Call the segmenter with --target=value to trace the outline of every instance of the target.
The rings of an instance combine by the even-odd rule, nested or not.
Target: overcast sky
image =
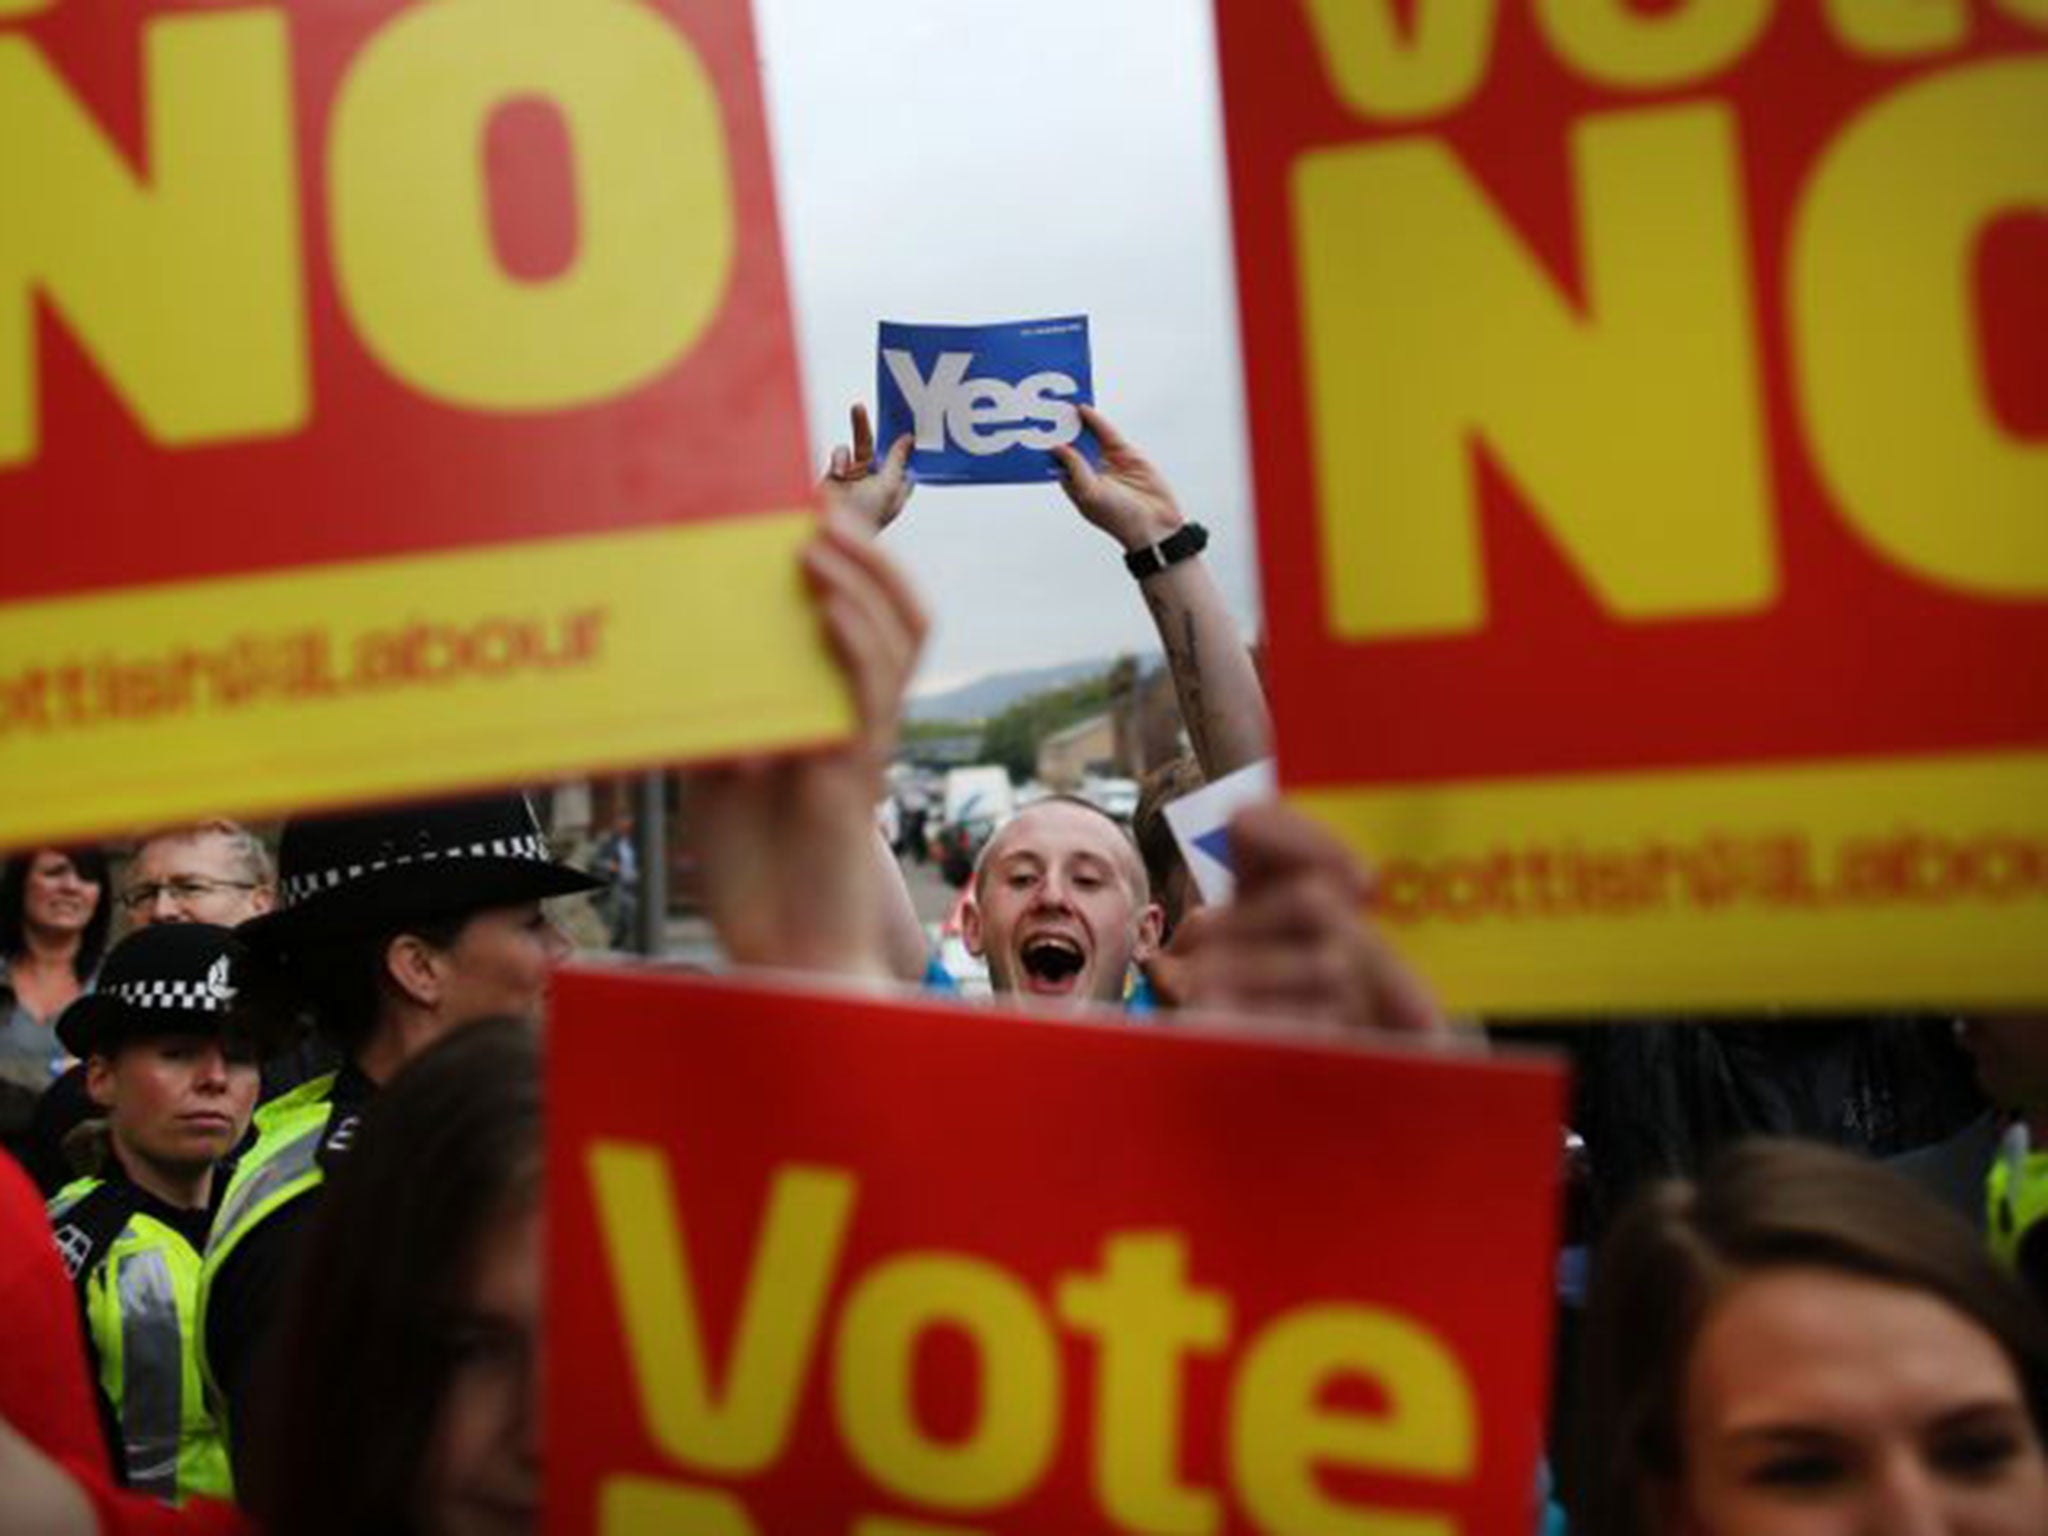
[[[1210,558],[1247,634],[1254,624],[1256,589],[1212,33],[1204,0],[1037,0],[1026,6],[987,0],[755,0],[815,457],[845,437],[847,404],[873,396],[876,321],[975,323],[1085,312],[1091,320],[1096,395],[1104,410],[1169,476],[1186,511],[1211,529]],[[918,691],[932,691],[989,673],[1156,645],[1149,620],[1111,540],[1084,523],[1052,484],[1041,487],[923,487],[887,540],[917,580],[935,620]]]

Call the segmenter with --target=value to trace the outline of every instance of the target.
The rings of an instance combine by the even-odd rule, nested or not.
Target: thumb
[[[1363,865],[1335,833],[1284,802],[1268,802],[1242,808],[1231,820],[1229,833],[1231,857],[1240,893],[1254,891],[1269,885],[1315,871],[1336,879],[1356,903],[1363,903],[1371,894],[1373,882]]]
[[[1183,961],[1202,947],[1218,929],[1219,924],[1225,920],[1227,912],[1223,908],[1205,905],[1196,905],[1184,912],[1174,931],[1172,939],[1164,952]]]
[[[1098,477],[1094,469],[1080,453],[1070,445],[1061,445],[1050,450],[1061,472],[1060,484],[1071,502],[1085,513],[1098,491]]]

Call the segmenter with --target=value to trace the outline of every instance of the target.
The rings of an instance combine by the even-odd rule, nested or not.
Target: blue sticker
[[[1225,869],[1233,869],[1228,844],[1228,825],[1217,827],[1192,839],[1194,846]]]
[[[1092,464],[1099,461],[1097,445],[1081,423],[1075,406],[1094,402],[1087,317],[1074,316],[979,326],[912,325],[885,321],[880,324],[877,356],[878,448],[883,451],[902,434],[913,433],[912,474],[923,483],[1026,483],[1059,479],[1051,448],[1073,442]]]

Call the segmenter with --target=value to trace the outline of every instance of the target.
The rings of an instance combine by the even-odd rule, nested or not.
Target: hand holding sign
[[[875,456],[875,440],[866,405],[856,402],[850,412],[852,447],[834,446],[826,474],[819,484],[819,496],[828,510],[847,514],[878,535],[903,511],[915,486],[907,471],[913,438],[907,433],[896,436],[878,465]]]
[[[1432,996],[1364,917],[1372,878],[1335,836],[1297,812],[1277,803],[1245,808],[1230,821],[1230,841],[1238,888],[1232,903],[1192,910],[1152,969],[1154,984],[1183,1005],[1347,1030],[1369,1029],[1422,1034],[1441,1033],[1446,1026]]]
[[[1158,543],[1186,521],[1164,476],[1089,403],[1078,406],[1079,417],[1096,439],[1102,453],[1099,470],[1071,445],[1061,445],[1051,450],[1060,470],[1062,488],[1078,510],[1091,523],[1112,536],[1129,551]]]
[[[838,515],[829,518],[802,558],[827,640],[852,685],[861,731],[853,742],[840,747],[701,772],[691,780],[692,828],[703,869],[706,905],[729,957],[736,963],[848,976],[888,976],[883,906],[876,901],[873,813],[901,706],[928,624],[910,583],[874,544],[866,528]]]

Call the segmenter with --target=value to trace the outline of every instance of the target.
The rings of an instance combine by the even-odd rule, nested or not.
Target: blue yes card
[[[1024,483],[1059,479],[1051,448],[1072,442],[1093,463],[1099,458],[1094,438],[1082,426],[1075,406],[1093,401],[1088,322],[1084,315],[976,326],[915,325],[884,321],[880,324],[877,362],[878,450],[883,451],[903,433],[914,434],[911,471],[923,483]]]

